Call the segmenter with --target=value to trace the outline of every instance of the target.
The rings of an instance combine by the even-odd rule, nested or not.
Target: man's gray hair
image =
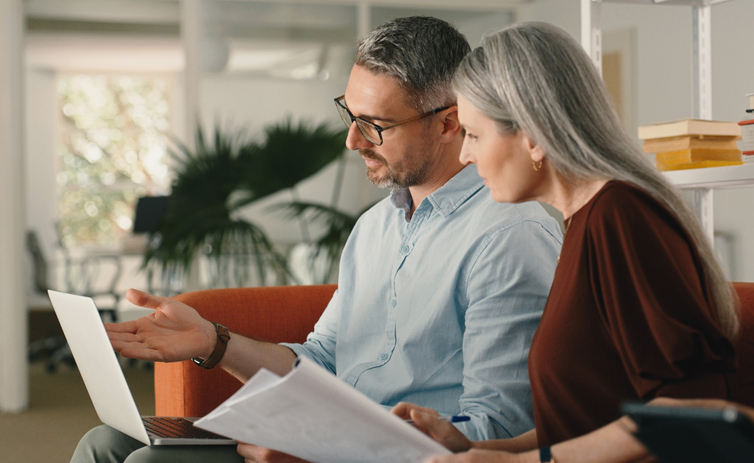
[[[459,63],[470,50],[467,40],[456,28],[444,21],[433,17],[414,16],[391,20],[378,27],[360,42],[356,53],[355,64],[377,74],[384,74],[397,80],[406,93],[408,99],[407,104],[422,113],[441,107],[455,104],[455,96],[451,87],[453,75]]]
[[[680,220],[692,237],[700,253],[704,276],[709,284],[721,326],[726,334],[733,337],[738,327],[736,297],[719,264],[710,242],[695,215],[678,190],[653,166],[636,141],[625,132],[596,69],[580,45],[563,30],[546,23],[522,23],[513,25],[485,38],[482,45],[470,53],[462,62],[453,81],[453,88],[486,116],[497,122],[502,134],[522,130],[533,142],[542,148],[548,162],[568,181],[575,183],[594,180],[618,180],[630,183],[645,191],[666,207]]]

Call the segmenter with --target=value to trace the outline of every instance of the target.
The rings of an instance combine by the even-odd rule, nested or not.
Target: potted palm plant
[[[286,270],[285,259],[276,250],[261,226],[243,217],[240,211],[251,204],[282,190],[288,189],[316,173],[342,154],[344,149],[345,130],[332,129],[326,124],[313,125],[303,121],[296,123],[289,118],[264,129],[261,141],[246,141],[240,133],[228,134],[216,127],[210,139],[206,137],[201,127],[196,129],[195,148],[191,150],[179,142],[171,153],[175,161],[175,178],[172,184],[172,192],[165,216],[150,238],[151,245],[145,255],[144,267],[151,271],[158,270],[186,275],[197,257],[205,256],[213,271],[212,286],[238,286],[247,284],[251,276],[250,269],[254,267],[262,282],[269,271],[280,272]]]

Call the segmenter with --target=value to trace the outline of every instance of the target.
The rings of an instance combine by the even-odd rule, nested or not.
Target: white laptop
[[[232,440],[192,426],[195,418],[153,417],[141,417],[139,413],[115,353],[111,345],[95,303],[92,298],[52,291],[48,291],[53,306],[81,375],[97,413],[102,422],[147,445],[222,445],[237,444]]]

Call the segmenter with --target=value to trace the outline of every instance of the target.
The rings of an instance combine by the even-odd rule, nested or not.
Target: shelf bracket
[[[703,6],[694,6],[692,10],[693,84],[694,96],[693,100],[694,118],[712,120],[711,87],[711,5]],[[708,188],[697,188],[692,191],[693,208],[701,222],[704,232],[714,247],[713,189]]]
[[[693,55],[692,60],[693,64],[694,118],[712,120],[711,87],[711,5],[705,6],[693,6],[692,13]]]
[[[601,0],[581,0],[581,42],[586,52],[591,59],[597,69],[600,76],[602,76],[602,47],[601,24]]]
[[[709,188],[694,188],[696,189],[690,190],[692,207],[700,221],[703,229],[711,244],[714,244],[714,227],[713,204],[713,189]]]

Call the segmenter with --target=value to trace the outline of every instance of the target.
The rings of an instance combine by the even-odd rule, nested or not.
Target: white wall
[[[55,84],[55,75],[52,71],[30,70],[26,74],[26,107],[27,111],[26,136],[26,192],[28,205],[27,212],[27,226],[37,232],[44,252],[48,256],[54,255],[56,236],[54,220],[57,216],[56,174],[58,170],[58,158],[55,154],[55,148],[57,116],[57,98]]]
[[[209,131],[218,120],[223,127],[244,129],[252,136],[265,126],[290,116],[295,120],[305,119],[315,123],[328,121],[335,126],[342,124],[335,110],[333,99],[345,92],[353,49],[327,81],[278,79],[227,74],[206,74],[201,78],[199,107],[203,126]],[[38,231],[45,251],[52,256],[56,239],[53,227],[57,214],[57,197],[55,175],[57,171],[56,140],[57,110],[54,71],[32,68],[27,71],[28,137],[29,164],[27,191],[31,198],[28,225]],[[338,207],[350,212],[356,212],[385,196],[387,191],[377,189],[367,181],[363,161],[356,153],[348,153],[343,187]],[[298,223],[283,218],[280,213],[270,212],[268,206],[293,199],[290,192],[283,192],[246,209],[248,217],[258,223],[283,247],[302,240],[302,231]],[[330,203],[337,166],[332,165],[313,178],[302,183],[296,190],[302,200]],[[464,20],[455,24],[475,45],[483,35],[507,24],[513,19],[510,13],[496,13],[487,16]],[[185,140],[187,135],[181,76],[176,74],[171,116],[172,132]],[[317,228],[309,230],[316,237]]]
[[[23,171],[24,157],[23,78],[22,74],[24,33],[22,24],[23,6],[21,0],[0,1],[0,257],[0,330],[0,412],[20,412],[28,406],[28,365],[26,360],[27,330],[26,304],[23,288],[25,269],[23,245],[24,241],[25,199]]]
[[[638,53],[638,124],[643,125],[692,116],[692,8],[684,6],[602,4],[602,31],[632,27],[636,29]],[[744,119],[747,105],[744,94],[754,92],[754,60],[752,60],[751,25],[754,18],[754,0],[735,0],[712,6],[712,85],[713,119],[736,121]],[[731,234],[734,240],[734,255],[732,278],[739,281],[754,281],[754,209],[754,187],[714,191],[715,229]],[[550,22],[564,28],[573,36],[580,40],[580,0],[539,0],[519,10],[518,20],[533,20]]]

